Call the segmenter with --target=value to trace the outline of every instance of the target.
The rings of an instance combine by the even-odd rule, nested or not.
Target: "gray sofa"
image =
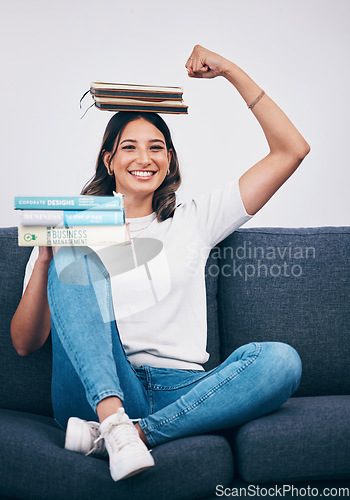
[[[0,339],[1,361],[0,402],[0,494],[2,498],[37,499],[187,499],[250,496],[266,496],[270,487],[270,497],[281,496],[282,488],[285,496],[297,496],[295,488],[300,488],[300,496],[315,497],[316,487],[321,495],[324,488],[342,488],[340,497],[350,485],[350,227],[325,227],[296,229],[264,228],[242,229],[232,234],[213,250],[207,264],[208,325],[209,329],[208,346],[211,356],[206,368],[214,367],[238,346],[253,341],[275,340],[291,344],[300,354],[303,364],[302,382],[296,394],[276,412],[237,428],[218,433],[181,439],[157,447],[152,451],[157,465],[139,475],[117,483],[110,478],[107,461],[63,450],[64,432],[54,425],[50,400],[51,351],[50,338],[40,350],[22,359],[12,347],[10,336],[10,322],[21,296],[23,276],[30,249],[17,247],[17,228],[0,228]]]

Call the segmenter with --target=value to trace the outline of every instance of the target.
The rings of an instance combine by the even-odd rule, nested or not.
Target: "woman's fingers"
[[[188,72],[188,76],[193,77],[202,77],[203,73],[207,73],[210,69],[208,65],[203,57],[201,58],[197,56],[199,55],[193,54],[193,56],[190,56],[187,61],[185,66]]]
[[[193,67],[193,57],[189,57],[185,65],[186,68],[188,72],[191,72]]]
[[[227,64],[228,61],[221,56],[215,53],[210,51],[199,45],[196,45],[193,50],[186,63],[185,66],[188,72],[188,76],[192,77],[203,78],[212,78],[221,74],[224,64]]]
[[[198,70],[199,71],[194,71],[190,68],[191,69],[187,68],[188,74],[189,77],[196,78],[212,78],[216,76],[218,76],[206,65],[205,65]]]

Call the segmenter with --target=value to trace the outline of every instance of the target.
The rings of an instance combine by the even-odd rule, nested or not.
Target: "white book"
[[[98,226],[68,226],[64,227],[46,226],[18,226],[18,246],[99,246],[119,244],[130,244],[129,223],[124,225]]]
[[[94,225],[121,225],[125,224],[125,208],[121,210],[66,210],[23,210],[19,211],[19,224],[22,226],[61,226]]]

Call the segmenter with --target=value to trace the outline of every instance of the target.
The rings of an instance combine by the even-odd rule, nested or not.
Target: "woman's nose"
[[[137,163],[147,165],[150,163],[150,156],[148,151],[146,150],[139,150],[137,157]]]

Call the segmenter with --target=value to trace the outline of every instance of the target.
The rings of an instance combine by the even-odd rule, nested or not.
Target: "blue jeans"
[[[69,417],[74,416],[87,420],[97,420],[96,405],[108,396],[118,396],[122,401],[126,412],[130,418],[141,418],[139,423],[152,447],[177,438],[214,431],[239,425],[273,411],[280,407],[298,387],[301,375],[301,361],[295,350],[286,344],[275,342],[251,343],[238,348],[222,364],[210,371],[158,368],[148,366],[132,367],[122,346],[113,314],[112,300],[109,276],[98,256],[86,247],[60,248],[51,263],[49,271],[48,294],[51,316],[53,351],[52,397],[55,420],[62,428],[66,428]]]

